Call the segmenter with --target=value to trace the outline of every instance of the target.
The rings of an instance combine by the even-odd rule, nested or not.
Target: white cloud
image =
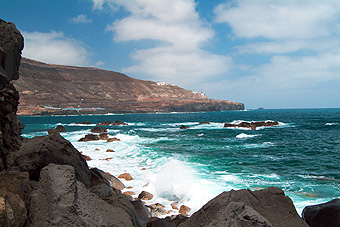
[[[236,53],[233,53],[239,58],[246,57],[248,66],[242,73],[244,76],[222,81],[218,83],[207,85],[210,90],[211,94],[223,87],[228,91],[228,97],[233,97],[245,102],[261,106],[261,102],[274,107],[326,107],[327,103],[336,103],[340,93],[334,84],[340,84],[340,41],[339,37],[340,13],[340,2],[333,0],[324,1],[310,0],[279,0],[275,1],[263,0],[237,0],[235,1],[218,5],[215,10],[216,22],[225,23],[231,28],[233,40],[237,40],[240,45],[235,47]],[[263,59],[270,59],[265,63],[259,64],[256,58]],[[249,59],[256,59],[253,63]]]
[[[234,34],[237,38],[254,38],[261,37],[271,39],[310,39],[329,36],[333,31],[334,23],[334,18],[337,18],[340,5],[339,1],[327,1],[305,0],[300,1],[286,0],[271,1],[267,0],[245,0],[236,2],[235,6],[229,3],[219,5],[215,10],[216,16],[216,21],[222,23],[228,23],[231,27]]]
[[[81,14],[76,17],[71,18],[71,21],[74,23],[92,23],[92,20],[89,18],[84,14]]]
[[[99,66],[104,65],[106,64],[102,61],[99,61],[94,65]]]
[[[29,58],[40,61],[48,63],[70,65],[87,65],[89,53],[83,46],[79,41],[65,37],[62,32],[52,31],[48,33],[34,32],[22,32],[25,42],[23,53],[23,56]]]
[[[127,73],[143,74],[155,80],[171,82],[182,86],[191,87],[194,83],[198,84],[208,78],[227,73],[232,62],[230,57],[214,54],[204,50],[203,47],[210,42],[215,35],[214,31],[200,19],[199,14],[195,11],[196,4],[194,0],[132,0],[128,1],[120,0],[106,0],[102,5],[106,3],[114,4],[118,7],[123,8],[128,11],[130,15],[122,19],[117,20],[107,26],[107,31],[113,32],[115,42],[127,42],[145,40],[150,40],[155,41],[153,48],[135,50],[131,55],[136,64],[122,70]]]

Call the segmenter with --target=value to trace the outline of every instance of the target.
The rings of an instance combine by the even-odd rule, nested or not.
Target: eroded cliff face
[[[181,88],[173,85],[140,80],[132,78],[117,72],[107,71],[94,68],[67,66],[47,64],[32,60],[23,58],[20,69],[20,78],[15,84],[20,93],[21,101],[21,105],[19,111],[20,114],[39,114],[49,112],[65,114],[66,113],[74,114],[79,113],[101,113],[114,112],[118,113],[139,112],[158,112],[181,111],[210,111],[233,110],[243,110],[244,104],[226,101],[210,100],[204,95]],[[64,108],[64,110],[41,108],[45,106]],[[66,109],[72,107],[81,109],[79,110]]]
[[[8,23],[0,19],[0,158],[0,171],[8,169],[12,163],[12,161],[9,154],[18,150],[21,144],[20,139],[20,134],[22,126],[16,114],[19,101],[19,94],[15,88],[10,82],[19,78],[19,69],[21,57],[21,52],[23,48],[23,38],[22,36],[13,23]]]

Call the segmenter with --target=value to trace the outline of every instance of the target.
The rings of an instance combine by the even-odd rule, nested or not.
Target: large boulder
[[[19,78],[19,72],[18,74],[21,58],[21,52],[23,48],[23,38],[22,36],[13,23],[8,23],[0,19],[0,171],[8,169],[12,164],[12,160],[10,154],[17,151],[21,145],[20,134],[23,127],[16,114],[18,105],[19,95],[16,89],[10,82],[11,80],[15,80]]]
[[[302,213],[302,217],[307,223],[310,227],[321,227],[336,226],[340,226],[340,199],[334,199],[326,203],[310,206],[308,206],[304,208]]]
[[[257,191],[252,191],[248,189],[236,190],[238,191],[232,190],[228,192],[224,192],[219,195],[210,201],[199,210],[192,215],[189,219],[180,225],[181,227],[194,226],[235,226],[233,225],[223,225],[227,223],[242,223],[242,218],[245,219],[252,220],[252,225],[247,226],[270,226],[270,224],[276,227],[284,227],[288,226],[293,227],[308,227],[308,226],[297,213],[295,208],[290,198],[286,196],[281,189],[274,187],[269,187],[269,188]]]
[[[74,167],[77,180],[78,180],[86,185],[86,187],[91,187],[91,175],[87,163],[78,150],[74,148],[72,144],[61,136],[57,131],[51,131],[49,135],[45,136],[33,137],[35,138],[24,140],[24,141],[19,151],[15,153],[14,158],[14,165],[19,167],[21,171],[28,171],[31,180],[39,181],[40,170],[51,163],[65,165],[69,165]]]
[[[41,170],[40,179],[31,195],[29,221],[29,226],[35,227],[46,226],[123,226],[133,226],[130,217],[122,208],[118,207],[112,206],[88,190],[81,182],[76,179],[74,168],[68,165],[62,165],[50,164]]]

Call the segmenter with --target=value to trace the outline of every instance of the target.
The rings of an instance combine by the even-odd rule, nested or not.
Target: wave
[[[243,133],[239,134],[235,137],[237,138],[242,139],[248,138],[252,138],[257,136],[261,136],[258,134],[250,135]]]
[[[340,124],[338,123],[327,123],[324,125],[329,126],[334,126]]]

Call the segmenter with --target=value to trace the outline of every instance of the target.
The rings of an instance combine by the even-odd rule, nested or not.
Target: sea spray
[[[122,182],[127,186],[134,187],[123,191],[129,190],[134,192],[136,198],[142,190],[149,191],[154,194],[154,198],[146,203],[161,203],[166,206],[167,210],[171,209],[170,204],[175,200],[191,208],[193,213],[208,201],[222,192],[234,189],[248,188],[256,190],[272,186],[281,188],[293,201],[299,213],[305,206],[325,202],[340,196],[339,188],[340,172],[338,167],[340,150],[339,132],[340,114],[340,109],[321,109],[319,110],[268,110],[240,112],[187,113],[179,114],[131,114],[123,115],[20,117],[26,127],[23,131],[23,136],[30,137],[41,135],[47,135],[47,130],[60,124],[64,126],[67,132],[60,135],[71,141],[75,147],[84,154],[93,158],[87,164],[92,167],[97,167],[116,176],[126,172],[131,174],[134,180]],[[122,141],[110,142],[103,141],[77,142],[80,138],[89,133],[90,129],[95,125],[106,120],[113,121],[117,120],[130,123],[126,126],[107,126],[109,137],[117,137]],[[264,127],[259,131],[245,131],[239,128],[223,128],[223,122],[238,122],[243,121],[264,121],[269,118],[280,122],[278,126],[272,127]],[[91,121],[92,125],[77,125],[73,123],[83,121]],[[182,125],[188,125],[189,129],[182,130],[178,128]],[[213,123],[204,125],[198,122],[208,121]],[[105,152],[108,148],[115,152]]]

